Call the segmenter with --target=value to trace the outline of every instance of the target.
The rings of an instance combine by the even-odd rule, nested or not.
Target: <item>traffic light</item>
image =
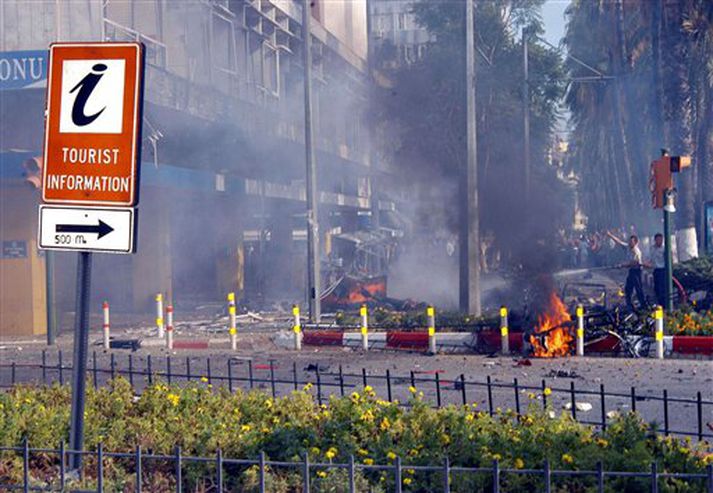
[[[664,156],[659,159],[652,162],[650,169],[649,188],[652,195],[652,207],[658,210],[664,206],[664,192],[669,189],[673,188],[673,183],[670,160],[670,156]]]
[[[670,159],[670,169],[672,173],[676,172],[680,172],[684,168],[691,166],[691,156],[671,156]]]
[[[34,188],[39,190],[42,186],[42,178],[43,156],[37,156],[26,160],[22,164],[23,170],[23,174],[26,183],[30,184]]]
[[[690,166],[691,166],[691,156],[671,156],[665,155],[657,160],[652,162],[650,169],[649,188],[652,195],[652,206],[657,209],[664,207],[664,192],[673,188],[673,173],[677,173]]]

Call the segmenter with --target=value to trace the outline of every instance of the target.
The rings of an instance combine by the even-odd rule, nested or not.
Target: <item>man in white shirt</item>
[[[666,280],[665,275],[665,256],[664,237],[662,233],[657,233],[654,237],[654,243],[651,247],[650,252],[650,262],[653,268],[654,289],[657,302],[658,305],[665,306],[666,296],[666,289],[665,284]]]
[[[606,234],[615,242],[621,246],[627,248],[627,260],[622,266],[628,267],[628,273],[625,285],[625,297],[627,306],[633,311],[635,310],[632,299],[633,292],[635,292],[639,301],[640,309],[647,307],[647,304],[643,289],[642,278],[642,268],[644,264],[641,251],[639,247],[639,238],[635,235],[631,235],[629,239],[628,243],[612,234],[609,230]]]

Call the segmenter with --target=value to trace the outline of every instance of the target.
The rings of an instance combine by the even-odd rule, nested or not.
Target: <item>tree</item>
[[[676,177],[679,194],[677,219],[679,251],[683,258],[696,255],[696,224],[701,224],[699,211],[702,201],[713,193],[711,181],[711,96],[713,41],[713,3],[705,0],[654,0],[643,2],[636,0],[575,0],[567,11],[568,23],[565,41],[570,54],[614,79],[603,78],[593,83],[575,82],[568,89],[567,100],[572,116],[576,169],[581,178],[581,192],[589,214],[596,223],[611,226],[612,217],[620,224],[633,223],[649,228],[659,225],[658,214],[652,214],[645,195],[648,163],[657,157],[659,148],[669,148],[672,154],[688,154],[694,156],[694,167]],[[578,63],[568,62],[569,73],[575,78],[591,74]],[[632,186],[629,190],[629,172]]]
[[[553,230],[569,211],[561,204],[572,199],[548,164],[548,151],[552,141],[558,103],[563,93],[563,68],[559,53],[534,40],[530,44],[530,70],[531,146],[533,169],[533,200],[526,204],[523,191],[522,94],[522,60],[519,30],[527,25],[535,33],[543,32],[538,10],[544,0],[508,0],[500,2],[476,2],[476,17],[478,137],[478,161],[481,202],[481,232],[493,231],[501,247],[513,255],[521,255],[516,249]],[[414,3],[413,12],[418,23],[435,36],[422,59],[410,65],[399,67],[386,74],[391,83],[385,88],[376,88],[375,120],[388,123],[397,163],[407,180],[427,198],[417,204],[414,216],[424,229],[431,231],[445,224],[450,231],[457,231],[458,217],[456,199],[466,159],[465,132],[464,19],[462,2],[437,2],[422,0]]]

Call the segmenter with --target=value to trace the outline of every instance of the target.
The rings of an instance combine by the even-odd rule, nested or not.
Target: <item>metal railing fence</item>
[[[667,435],[688,436],[703,440],[713,439],[713,432],[704,425],[713,414],[713,400],[703,398],[703,393],[699,390],[694,397],[673,397],[663,388],[660,395],[639,392],[635,386],[631,386],[629,392],[608,392],[602,382],[597,390],[577,388],[573,379],[568,387],[552,386],[543,378],[538,386],[522,384],[516,377],[511,383],[497,382],[487,375],[484,380],[468,379],[463,373],[454,379],[443,379],[437,371],[430,374],[411,371],[408,375],[393,374],[388,369],[382,374],[373,374],[362,368],[360,373],[345,372],[340,364],[337,372],[321,370],[318,363],[308,371],[299,371],[295,361],[286,370],[277,366],[272,359],[269,364],[257,365],[250,359],[226,359],[219,368],[210,356],[206,357],[201,368],[196,368],[196,358],[177,358],[169,355],[158,361],[149,354],[141,360],[128,353],[123,366],[113,352],[109,354],[108,368],[99,364],[96,351],[92,353],[88,370],[95,389],[109,378],[124,377],[138,391],[160,379],[168,383],[201,382],[201,378],[208,384],[225,386],[232,392],[238,388],[249,389],[262,388],[274,397],[307,387],[321,405],[330,395],[344,396],[369,385],[390,402],[398,401],[401,406],[409,406],[410,386],[423,391],[426,399],[438,408],[450,404],[473,404],[479,398],[491,415],[502,409],[511,409],[518,415],[525,413],[532,400],[523,394],[529,393],[536,394],[544,410],[554,402],[565,408],[577,422],[606,429],[610,411],[619,411],[611,402],[626,402],[629,410],[637,412],[646,420],[655,424],[654,431]],[[0,363],[0,387],[33,382],[46,384],[54,382],[65,383],[71,372],[71,366],[66,363],[61,350],[57,351],[56,363],[49,362],[46,349],[39,363]],[[587,412],[579,411],[578,405],[584,397],[591,401],[591,414],[597,414],[597,419],[587,419]],[[686,429],[678,429],[670,424],[673,418],[686,425]],[[684,419],[680,419],[681,411],[692,412]]]
[[[237,476],[227,471],[231,466],[240,468],[257,467],[257,484],[255,489],[261,493],[266,492],[269,472],[276,469],[296,470],[301,476],[301,490],[305,493],[313,492],[313,484],[320,473],[337,469],[346,472],[344,491],[357,492],[357,474],[379,473],[388,478],[389,491],[400,493],[418,486],[418,474],[431,473],[440,477],[428,479],[429,491],[449,493],[454,489],[460,490],[455,481],[466,475],[478,475],[487,481],[482,491],[500,492],[508,491],[506,475],[531,477],[541,481],[541,491],[548,493],[554,490],[558,478],[578,478],[587,483],[588,491],[604,493],[607,481],[619,479],[638,479],[648,483],[648,489],[642,482],[635,491],[658,492],[662,481],[676,479],[688,482],[688,491],[713,492],[713,464],[709,464],[703,473],[684,473],[660,472],[658,463],[652,462],[648,471],[621,471],[605,470],[601,461],[597,462],[595,470],[554,470],[546,460],[541,468],[503,468],[496,459],[490,467],[465,467],[451,465],[447,456],[440,465],[407,465],[397,455],[390,464],[364,464],[356,462],[354,456],[349,456],[346,463],[312,463],[306,453],[301,461],[272,461],[261,451],[257,459],[236,459],[223,457],[220,448],[213,457],[183,455],[180,447],[175,448],[174,454],[166,455],[146,453],[139,446],[131,452],[106,452],[101,442],[94,451],[78,451],[67,449],[62,442],[57,449],[31,448],[26,440],[21,447],[0,447],[0,453],[19,454],[22,464],[22,482],[0,483],[0,491],[63,491],[74,474],[67,468],[67,456],[78,453],[91,460],[93,468],[85,467],[81,475],[91,488],[73,491],[104,493],[106,476],[105,463],[111,459],[122,459],[133,473],[133,491],[141,493],[151,471],[146,470],[149,463],[161,462],[172,466],[168,469],[173,483],[160,490],[180,493],[186,489],[184,471],[191,464],[202,464],[215,468],[212,472],[205,471],[204,476],[210,476],[211,490],[220,493],[234,490],[226,483]],[[42,481],[31,479],[31,459],[36,454],[55,457],[54,476],[48,478],[46,471]],[[86,481],[91,474],[92,480]]]

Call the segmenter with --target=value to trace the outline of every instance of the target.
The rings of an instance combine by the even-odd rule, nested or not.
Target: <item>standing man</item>
[[[621,266],[628,267],[628,273],[625,286],[625,297],[627,306],[633,311],[635,310],[632,299],[633,292],[636,291],[637,298],[641,309],[645,308],[647,305],[643,289],[642,280],[642,271],[643,263],[642,254],[639,245],[639,238],[635,235],[631,235],[629,239],[628,243],[612,234],[609,230],[606,234],[617,244],[627,249],[627,261]]]
[[[660,306],[665,306],[666,296],[665,260],[664,235],[658,232],[654,237],[654,243],[651,248],[650,255],[650,262],[653,267],[654,290],[657,303]]]

